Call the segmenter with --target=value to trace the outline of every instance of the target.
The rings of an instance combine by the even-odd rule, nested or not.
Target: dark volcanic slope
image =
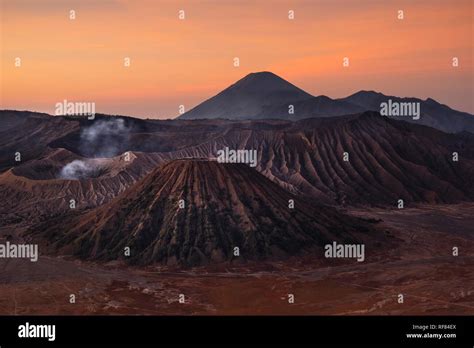
[[[218,121],[214,124],[209,120],[188,122],[166,133],[170,151],[166,154],[170,159],[186,157],[215,157],[218,150],[227,147],[234,149],[256,149],[258,154],[257,170],[289,191],[306,194],[328,203],[348,204],[395,205],[399,198],[406,202],[449,203],[474,200],[474,186],[471,181],[474,174],[474,136],[469,133],[459,134],[447,134],[428,127],[392,120],[372,111],[361,114],[341,117],[307,119],[294,122],[279,120],[235,121],[224,123]],[[147,139],[160,144],[161,134],[147,134]],[[452,162],[453,152],[459,152],[459,162]],[[343,162],[343,152],[349,153],[349,162]],[[140,147],[142,143],[138,141],[130,145]]]
[[[299,121],[284,129],[264,130],[236,130],[227,132],[224,143],[232,147],[257,149],[259,156],[259,163],[257,169],[267,176],[279,182],[288,189],[311,195],[320,199],[343,204],[386,204],[393,205],[400,198],[408,202],[448,203],[474,200],[474,186],[472,180],[474,173],[474,137],[467,133],[459,136],[446,134],[431,128],[387,119],[376,113],[367,112],[361,115],[327,119],[310,119]],[[453,152],[458,152],[460,157],[458,163],[452,160]],[[349,162],[343,162],[343,152],[349,153]]]
[[[74,254],[83,258],[105,260],[123,258],[124,247],[131,247],[131,262],[143,264],[158,262],[169,264],[196,265],[211,261],[216,262],[233,259],[233,247],[239,247],[242,259],[256,259],[294,254],[320,247],[331,241],[346,242],[363,241],[370,244],[382,239],[366,222],[344,215],[329,207],[310,205],[296,199],[295,209],[289,209],[288,204],[294,197],[251,168],[243,164],[221,164],[211,161],[187,160],[176,160],[161,166],[115,200],[86,214],[66,217],[47,223],[32,230],[32,236],[44,238],[49,242],[45,247],[51,250]],[[185,208],[179,209],[179,199],[184,199]]]
[[[18,164],[15,160],[15,153],[19,152],[21,155],[21,163],[37,158],[47,152],[47,146],[50,142],[80,128],[78,122],[68,121],[59,117],[52,117],[46,114],[23,111],[16,111],[2,110],[0,113],[0,173]]]
[[[329,117],[353,114],[365,111],[365,108],[342,100],[335,100],[325,96],[319,96],[299,101],[288,101],[284,103],[265,107],[260,114],[256,115],[253,119],[279,119],[300,120],[305,118],[318,117]],[[292,105],[294,109],[294,114],[289,114],[289,105]]]
[[[178,120],[162,121],[128,120],[130,132],[121,144],[120,152],[129,151],[145,153],[158,162],[187,157],[215,157],[218,150],[228,147],[232,149],[256,149],[258,153],[257,170],[286,189],[294,193],[302,193],[328,203],[348,204],[393,205],[401,198],[408,202],[449,203],[474,200],[474,186],[471,181],[474,174],[474,137],[471,133],[447,134],[428,127],[392,120],[370,111],[362,114],[340,117],[306,119],[295,122],[280,120],[231,121],[217,120]],[[79,142],[80,132],[77,122],[54,117],[44,117],[40,122],[36,120],[28,121],[37,125],[30,130],[41,139],[46,138],[41,132],[46,132],[50,147],[63,147],[76,154],[87,156]],[[20,176],[31,177],[55,168],[51,167],[47,156],[41,156],[38,160],[16,164],[13,172]],[[11,129],[9,133],[22,135],[18,137],[8,135],[13,141],[6,146],[11,149],[29,146],[42,154],[51,152],[47,145],[36,144],[35,138],[27,138],[20,125]],[[111,187],[121,187],[125,181],[107,174]],[[147,164],[145,171],[132,165],[127,172],[140,172],[136,179],[152,168]],[[459,152],[459,162],[452,162],[452,152]],[[342,160],[343,152],[349,152],[349,163]],[[92,197],[94,193],[84,193],[84,197]],[[95,206],[94,202],[85,202],[86,206]],[[11,160],[0,163],[6,166]],[[1,176],[0,184],[7,178]],[[54,137],[54,126],[58,137]]]

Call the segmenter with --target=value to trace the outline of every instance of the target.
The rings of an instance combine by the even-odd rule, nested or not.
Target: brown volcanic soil
[[[0,314],[44,313],[239,314],[473,314],[473,253],[472,232],[474,207],[470,204],[434,206],[415,206],[414,202],[453,202],[473,200],[473,175],[474,143],[472,134],[446,134],[432,129],[386,119],[372,113],[323,120],[281,121],[147,121],[128,119],[134,126],[126,149],[155,152],[160,161],[183,157],[212,157],[221,147],[258,149],[260,155],[258,171],[290,191],[307,194],[319,201],[347,204],[393,205],[395,199],[404,198],[410,208],[402,210],[352,210],[353,215],[383,219],[378,230],[387,229],[402,242],[381,248],[375,243],[369,248],[370,254],[365,263],[322,263],[320,257],[251,263],[223,262],[218,266],[171,273],[154,269],[138,269],[119,264],[94,264],[43,256],[37,264],[19,260],[0,260]],[[0,228],[0,238],[10,235],[15,239],[42,214],[61,214],[66,200],[60,193],[69,192],[84,198],[80,209],[101,204],[117,195],[115,188],[127,189],[134,181],[117,179],[123,172],[115,165],[101,177],[79,181],[48,179],[57,167],[48,167],[51,148],[63,147],[79,155],[77,150],[81,121],[30,113],[13,113],[1,111],[0,170],[1,207],[9,216],[7,224]],[[86,214],[83,222],[74,214],[50,220],[41,230],[32,231],[35,237],[56,227],[59,236],[66,232],[63,241],[83,242],[77,234],[88,223],[93,226],[96,216]],[[89,254],[102,260],[115,259],[122,244],[112,238],[98,239],[102,231],[89,229],[85,241]],[[122,214],[115,201],[101,207],[100,227],[113,228],[126,219],[108,218],[103,208]],[[134,203],[165,210],[171,205],[158,204],[135,192],[133,201],[123,202],[126,209],[134,210]],[[97,255],[90,243],[103,241],[117,249],[115,255]],[[272,214],[281,215],[286,223],[287,205],[277,200],[270,204]],[[233,184],[241,203],[246,202],[247,186]],[[196,215],[212,219],[214,214],[205,211],[207,201],[203,199]],[[257,211],[245,215],[263,226],[264,215]],[[311,235],[297,233],[297,243],[311,242]],[[296,294],[296,303],[290,306],[284,299],[290,291]],[[14,151],[22,151],[23,162],[19,165],[12,160]],[[395,295],[401,292],[407,295],[404,305],[396,304]],[[67,303],[70,292],[79,293],[77,305]],[[185,293],[189,301],[184,305],[176,303],[178,293]],[[350,153],[350,163],[340,163],[342,149]],[[191,200],[208,196],[204,190],[195,198],[188,189],[186,197]],[[451,257],[452,245],[460,246],[461,256]],[[348,233],[355,240],[362,240],[371,234]],[[459,151],[460,161],[456,163],[450,161],[452,151]],[[337,221],[342,215],[333,216],[330,208],[322,215]],[[234,207],[231,196],[219,209]],[[257,183],[252,197],[261,197],[262,190]],[[148,242],[147,229],[134,224]],[[169,209],[173,221],[178,221],[179,213]],[[153,214],[142,221],[150,224],[156,221]],[[204,240],[222,246],[204,233]],[[128,166],[124,172],[137,170],[142,167]],[[178,182],[179,175],[174,175],[167,183]],[[233,218],[232,227],[244,223]],[[298,209],[305,206],[305,202],[297,200]],[[49,245],[51,251],[57,251],[58,245]],[[151,184],[143,189],[158,190]],[[227,227],[229,221],[225,220],[219,225]],[[345,217],[341,224],[346,225],[350,219]],[[39,250],[49,251],[43,243]],[[265,251],[269,245],[263,237]],[[167,202],[162,194],[159,202]],[[210,191],[211,183],[204,186]]]
[[[238,246],[241,254],[237,259],[279,258],[323,247],[326,243],[363,243],[374,245],[388,239],[382,231],[377,231],[367,221],[343,215],[332,207],[311,205],[293,196],[245,164],[226,164],[202,160],[175,160],[159,167],[116,199],[105,205],[84,214],[65,216],[50,220],[31,229],[29,236],[35,240],[47,240],[43,244],[49,251],[76,255],[85,259],[115,260],[124,258],[124,247],[131,248],[130,262],[144,264],[157,262],[173,265],[192,266],[234,259],[233,250]],[[289,209],[289,200],[295,200],[295,209]],[[184,200],[185,207],[180,209],[179,200]]]
[[[378,261],[360,263],[354,262],[342,265],[320,264],[319,260],[292,258],[282,262],[264,262],[240,264],[226,263],[215,269],[203,268],[174,272],[165,268],[135,268],[117,264],[102,264],[86,263],[42,256],[37,263],[20,260],[0,260],[0,314],[98,314],[189,315],[240,314],[253,315],[257,314],[362,315],[474,315],[474,243],[472,229],[474,222],[474,204],[455,205],[420,206],[395,212],[383,210],[357,210],[354,214],[384,219],[382,224],[407,243],[400,243],[397,248],[374,250],[381,255]],[[460,255],[454,258],[450,252],[453,245],[460,246]],[[295,295],[295,304],[289,304],[286,297],[290,293]],[[396,296],[400,293],[404,294],[405,302],[398,305]],[[70,304],[68,296],[72,293],[76,295],[76,304]],[[178,302],[179,294],[184,294],[186,299],[184,305]]]

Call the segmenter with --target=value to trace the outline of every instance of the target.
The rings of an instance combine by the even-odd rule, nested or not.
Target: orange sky
[[[334,98],[346,96],[362,89],[400,96],[431,97],[454,108],[474,113],[473,30],[473,0],[453,0],[381,1],[375,0],[317,0],[299,1],[257,0],[221,1],[59,0],[1,0],[1,109],[25,109],[54,113],[56,103],[63,100],[96,102],[96,112],[158,118],[176,117],[180,103],[188,110],[249,73],[262,70],[272,71],[314,95],[324,94]],[[131,57],[131,67],[123,67],[123,57]],[[451,67],[452,57],[459,57],[459,68]],[[350,66],[346,69],[342,65],[343,57],[350,57]],[[178,20],[179,9],[185,10],[186,20]],[[240,68],[233,67],[233,57],[240,57]],[[288,10],[295,10],[295,20],[288,20]],[[76,10],[76,20],[69,20],[70,9]],[[397,19],[397,10],[404,10],[404,20]],[[21,67],[15,67],[15,57],[21,57]]]

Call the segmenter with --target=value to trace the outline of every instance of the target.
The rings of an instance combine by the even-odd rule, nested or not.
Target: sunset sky
[[[473,31],[474,1],[455,0],[379,1],[374,0],[252,1],[228,1],[50,0],[1,0],[1,108],[38,111],[54,113],[56,103],[63,100],[96,102],[96,112],[155,118],[169,118],[177,116],[180,103],[188,110],[251,72],[271,71],[314,95],[326,95],[333,98],[344,97],[360,90],[373,90],[396,96],[431,97],[456,109],[474,113]],[[459,68],[452,67],[452,57],[459,57]],[[76,10],[76,20],[69,20],[69,10]],[[131,67],[124,67],[124,57],[131,57]],[[345,56],[349,58],[350,66],[344,69],[342,61]],[[295,10],[295,20],[288,19],[288,10]],[[240,58],[240,67],[233,67],[233,57]],[[179,10],[185,10],[185,21],[178,18]],[[404,20],[397,19],[398,10],[404,10]],[[15,57],[21,58],[21,67],[15,67]]]

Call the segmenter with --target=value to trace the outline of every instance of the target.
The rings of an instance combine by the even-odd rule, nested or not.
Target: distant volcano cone
[[[259,72],[249,74],[213,97],[205,101],[189,111],[180,116],[181,119],[195,119],[204,118],[213,119],[217,118],[232,119],[252,119],[261,114],[267,107],[284,104],[291,103],[307,100],[312,98],[312,96],[289,82],[270,72]]]
[[[49,222],[45,228],[36,228],[48,241],[52,250],[72,253],[86,259],[110,260],[124,257],[124,248],[130,247],[129,261],[137,264],[164,263],[170,265],[176,264],[190,266],[234,259],[234,248],[238,247],[241,259],[276,258],[319,250],[327,243],[337,242],[355,242],[368,237],[377,238],[369,224],[359,219],[346,216],[331,207],[309,205],[299,200],[253,169],[243,164],[222,164],[214,161],[194,160],[176,160],[159,167],[112,202],[85,214],[63,218],[56,224]],[[295,200],[293,209],[289,207],[291,200]]]

